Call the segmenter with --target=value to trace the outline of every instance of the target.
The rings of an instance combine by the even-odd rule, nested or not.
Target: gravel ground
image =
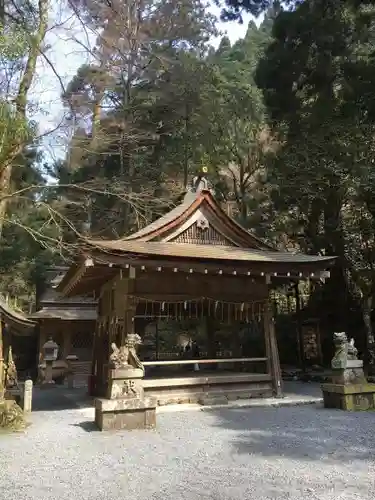
[[[90,418],[92,409],[68,409],[34,412],[32,418],[33,424],[24,435],[0,435],[0,499],[15,500],[112,500],[131,497],[135,500],[241,500],[268,500],[272,499],[307,500],[373,500],[375,496],[375,413],[360,413],[352,414],[309,406],[288,408],[220,409],[192,412],[167,413],[158,415],[158,427],[156,431],[143,431],[108,433],[96,432]]]

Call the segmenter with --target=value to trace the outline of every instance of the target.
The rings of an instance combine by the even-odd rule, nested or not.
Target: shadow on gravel
[[[38,412],[72,410],[79,408],[91,407],[92,403],[85,393],[79,390],[80,389],[67,391],[64,387],[55,386],[47,389],[40,389],[39,387],[35,387],[33,391],[33,395],[32,408],[33,412]]]
[[[373,436],[373,429],[375,422],[375,412],[351,413],[338,410],[328,410],[316,405],[303,406],[285,408],[217,409],[207,410],[217,421],[215,425],[234,431],[232,445],[238,453],[259,455],[273,457],[277,456],[306,461],[310,460],[350,462],[354,460],[375,461],[375,440]]]
[[[79,427],[84,430],[84,431],[89,433],[94,432],[101,432],[100,430],[93,421],[85,421],[75,424],[70,424],[75,427]]]

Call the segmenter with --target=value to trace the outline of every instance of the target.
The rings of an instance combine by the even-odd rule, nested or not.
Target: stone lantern
[[[44,361],[46,365],[45,372],[45,378],[42,384],[54,384],[53,377],[53,372],[52,368],[53,366],[53,362],[56,361],[58,355],[59,347],[53,340],[51,336],[48,341],[44,344],[42,348],[43,356]]]

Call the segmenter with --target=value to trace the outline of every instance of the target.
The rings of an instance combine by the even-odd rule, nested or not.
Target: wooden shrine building
[[[41,294],[37,294],[37,311],[30,315],[30,319],[37,323],[38,334],[38,365],[43,362],[42,349],[45,342],[51,337],[59,346],[58,360],[54,364],[57,370],[63,375],[68,367],[66,361],[67,356],[76,356],[79,363],[75,364],[81,378],[86,375],[86,380],[90,372],[94,334],[97,314],[97,301],[89,294],[83,297],[79,296],[68,298],[63,296],[56,289],[69,268],[60,266],[49,269],[46,274],[47,280],[46,285]]]
[[[98,240],[86,240],[82,246],[82,255],[63,277],[57,289],[66,297],[94,293],[99,297],[97,322],[93,353],[92,374],[92,393],[97,396],[104,396],[107,386],[111,343],[122,346],[128,333],[138,333],[142,339],[139,356],[145,368],[144,390],[147,395],[156,397],[159,403],[199,401],[203,394],[221,394],[229,398],[276,395],[282,395],[282,384],[277,344],[269,303],[269,288],[285,281],[321,278],[334,263],[334,258],[279,251],[258,239],[225,214],[208,188],[206,179],[202,179],[197,187],[188,191],[182,203],[161,218],[128,237],[114,241]]]

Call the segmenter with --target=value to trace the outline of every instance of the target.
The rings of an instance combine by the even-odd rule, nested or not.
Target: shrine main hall
[[[282,381],[276,336],[269,300],[271,287],[306,279],[321,279],[334,264],[335,257],[306,255],[301,253],[280,251],[257,238],[227,215],[208,188],[207,181],[200,179],[195,188],[188,190],[182,202],[159,219],[131,235],[117,240],[83,240],[79,256],[60,282],[58,289],[65,297],[94,294],[98,301],[97,319],[92,354],[92,365],[89,387],[91,395],[104,398],[109,385],[111,345],[123,346],[129,334],[137,333],[143,339],[137,353],[144,368],[143,390],[145,394],[155,399],[159,405],[171,403],[202,402],[206,398],[220,397],[229,400],[254,397],[282,396]]]

